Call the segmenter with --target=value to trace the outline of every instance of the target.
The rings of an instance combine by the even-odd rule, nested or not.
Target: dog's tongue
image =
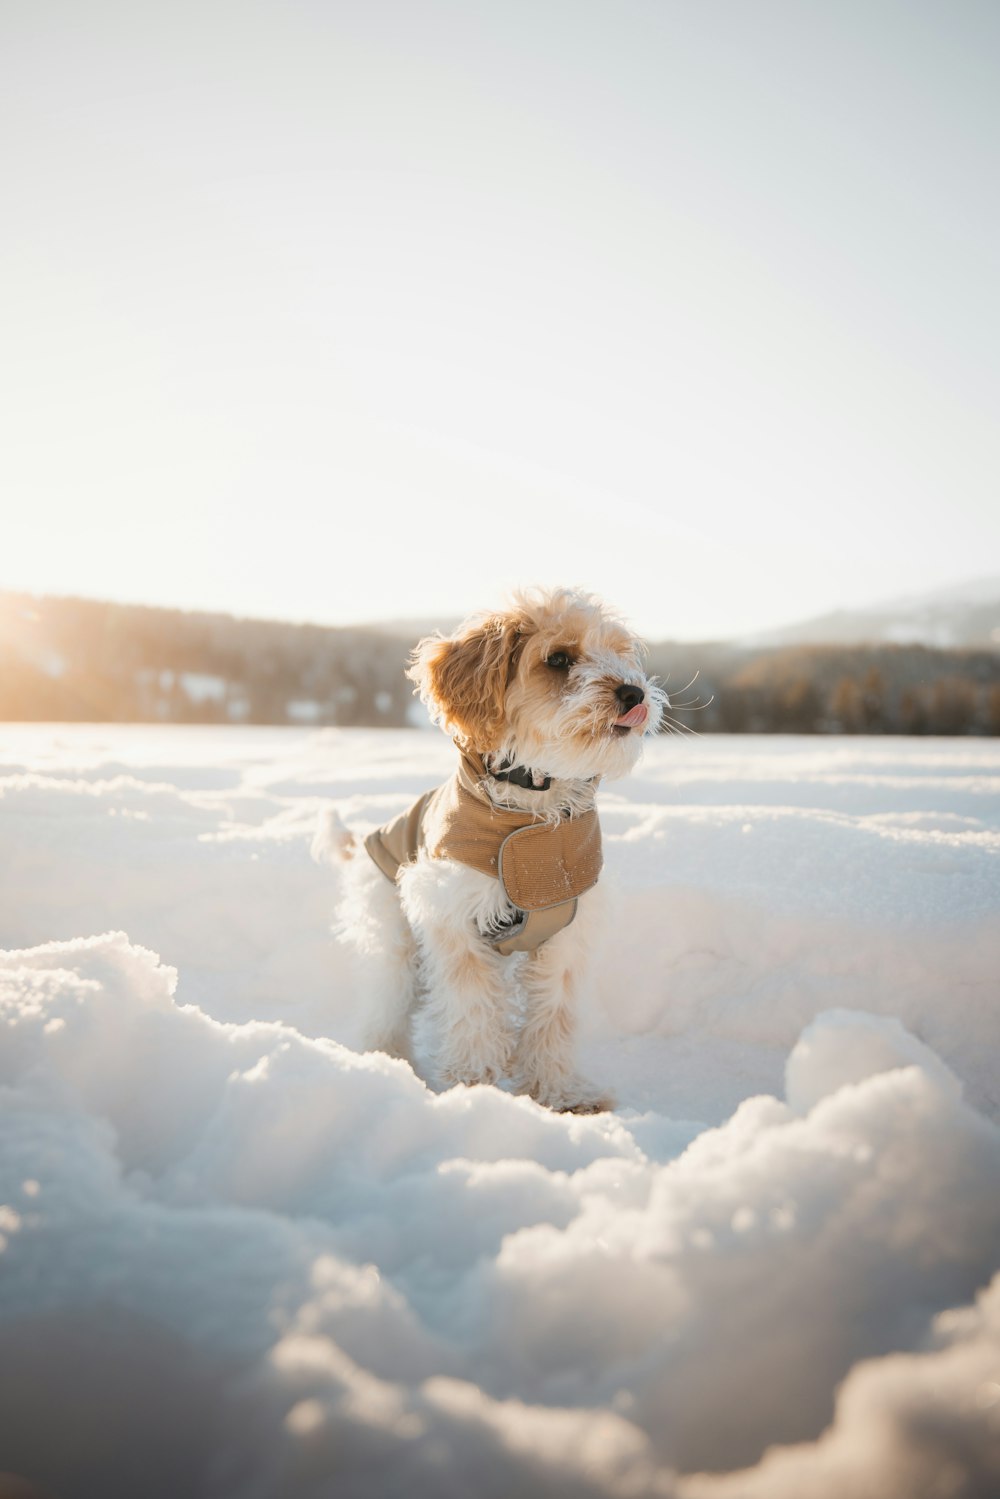
[[[634,727],[645,723],[648,717],[648,710],[645,704],[640,703],[634,707],[627,713],[615,721],[616,726]]]

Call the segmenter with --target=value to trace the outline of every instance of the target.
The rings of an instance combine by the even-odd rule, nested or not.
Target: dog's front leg
[[[421,861],[403,872],[400,882],[401,900],[417,941],[424,1005],[423,1024],[429,1040],[431,1065],[438,1085],[496,1083],[507,1073],[512,1044],[511,1022],[506,977],[507,960],[494,951],[481,934],[481,922],[488,907],[495,899],[496,882],[448,860]]]
[[[587,1113],[608,1110],[615,1106],[612,1095],[584,1079],[575,1071],[574,1054],[577,991],[588,957],[586,913],[582,910],[576,921],[550,939],[531,956],[521,975],[527,1006],[511,1069],[519,1091],[527,1093],[540,1103],[555,1110]]]

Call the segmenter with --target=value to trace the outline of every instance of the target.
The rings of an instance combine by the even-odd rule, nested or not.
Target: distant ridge
[[[0,591],[0,721],[274,724],[337,728],[426,726],[427,716],[417,705],[404,669],[412,645],[432,626],[425,620],[350,627],[327,627],[78,599],[48,598]],[[1000,734],[1000,651],[995,637],[988,646],[946,648],[899,642],[914,605],[906,611],[875,611],[874,618],[889,640],[854,620],[856,640],[839,640],[824,621],[811,625],[820,643],[794,640],[767,644],[653,642],[648,664],[671,693],[671,727],[709,732]],[[956,637],[955,612],[938,598],[917,623]],[[983,627],[995,632],[998,611],[986,605]],[[843,631],[847,613],[828,617]]]
[[[820,644],[919,644],[945,649],[1000,649],[1000,576],[992,576],[893,600],[866,608],[834,611],[774,630],[752,634],[737,640],[740,646],[751,650],[772,646]]]

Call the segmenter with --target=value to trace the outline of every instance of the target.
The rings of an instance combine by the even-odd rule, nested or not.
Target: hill
[[[889,601],[868,608],[830,612],[786,627],[748,637],[741,642],[747,648],[767,646],[817,644],[922,644],[941,648],[996,649],[1000,642],[1000,578],[995,576]]]
[[[282,724],[399,727],[426,721],[403,673],[408,652],[428,623],[336,628],[86,600],[0,593],[0,720]],[[664,681],[673,700],[672,727],[708,732],[1000,734],[1000,652],[992,648],[949,649],[921,644],[786,643],[749,645],[660,641],[650,649],[651,669]]]

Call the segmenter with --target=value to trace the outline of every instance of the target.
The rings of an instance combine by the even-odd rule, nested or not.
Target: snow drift
[[[328,934],[332,874],[307,858],[317,812],[333,796],[357,822],[380,819],[445,768],[449,747],[420,735],[10,730],[0,781],[0,1187],[0,1465],[64,1496],[201,1494],[210,1499],[337,1495],[659,1495],[694,1499],[995,1494],[1000,1483],[1000,1140],[997,1124],[998,751],[989,745],[739,740],[653,747],[641,774],[604,794],[609,874],[620,903],[585,1013],[585,1065],[620,1095],[615,1116],[561,1117],[492,1087],[433,1094],[405,1064],[351,1049],[359,983]]]

